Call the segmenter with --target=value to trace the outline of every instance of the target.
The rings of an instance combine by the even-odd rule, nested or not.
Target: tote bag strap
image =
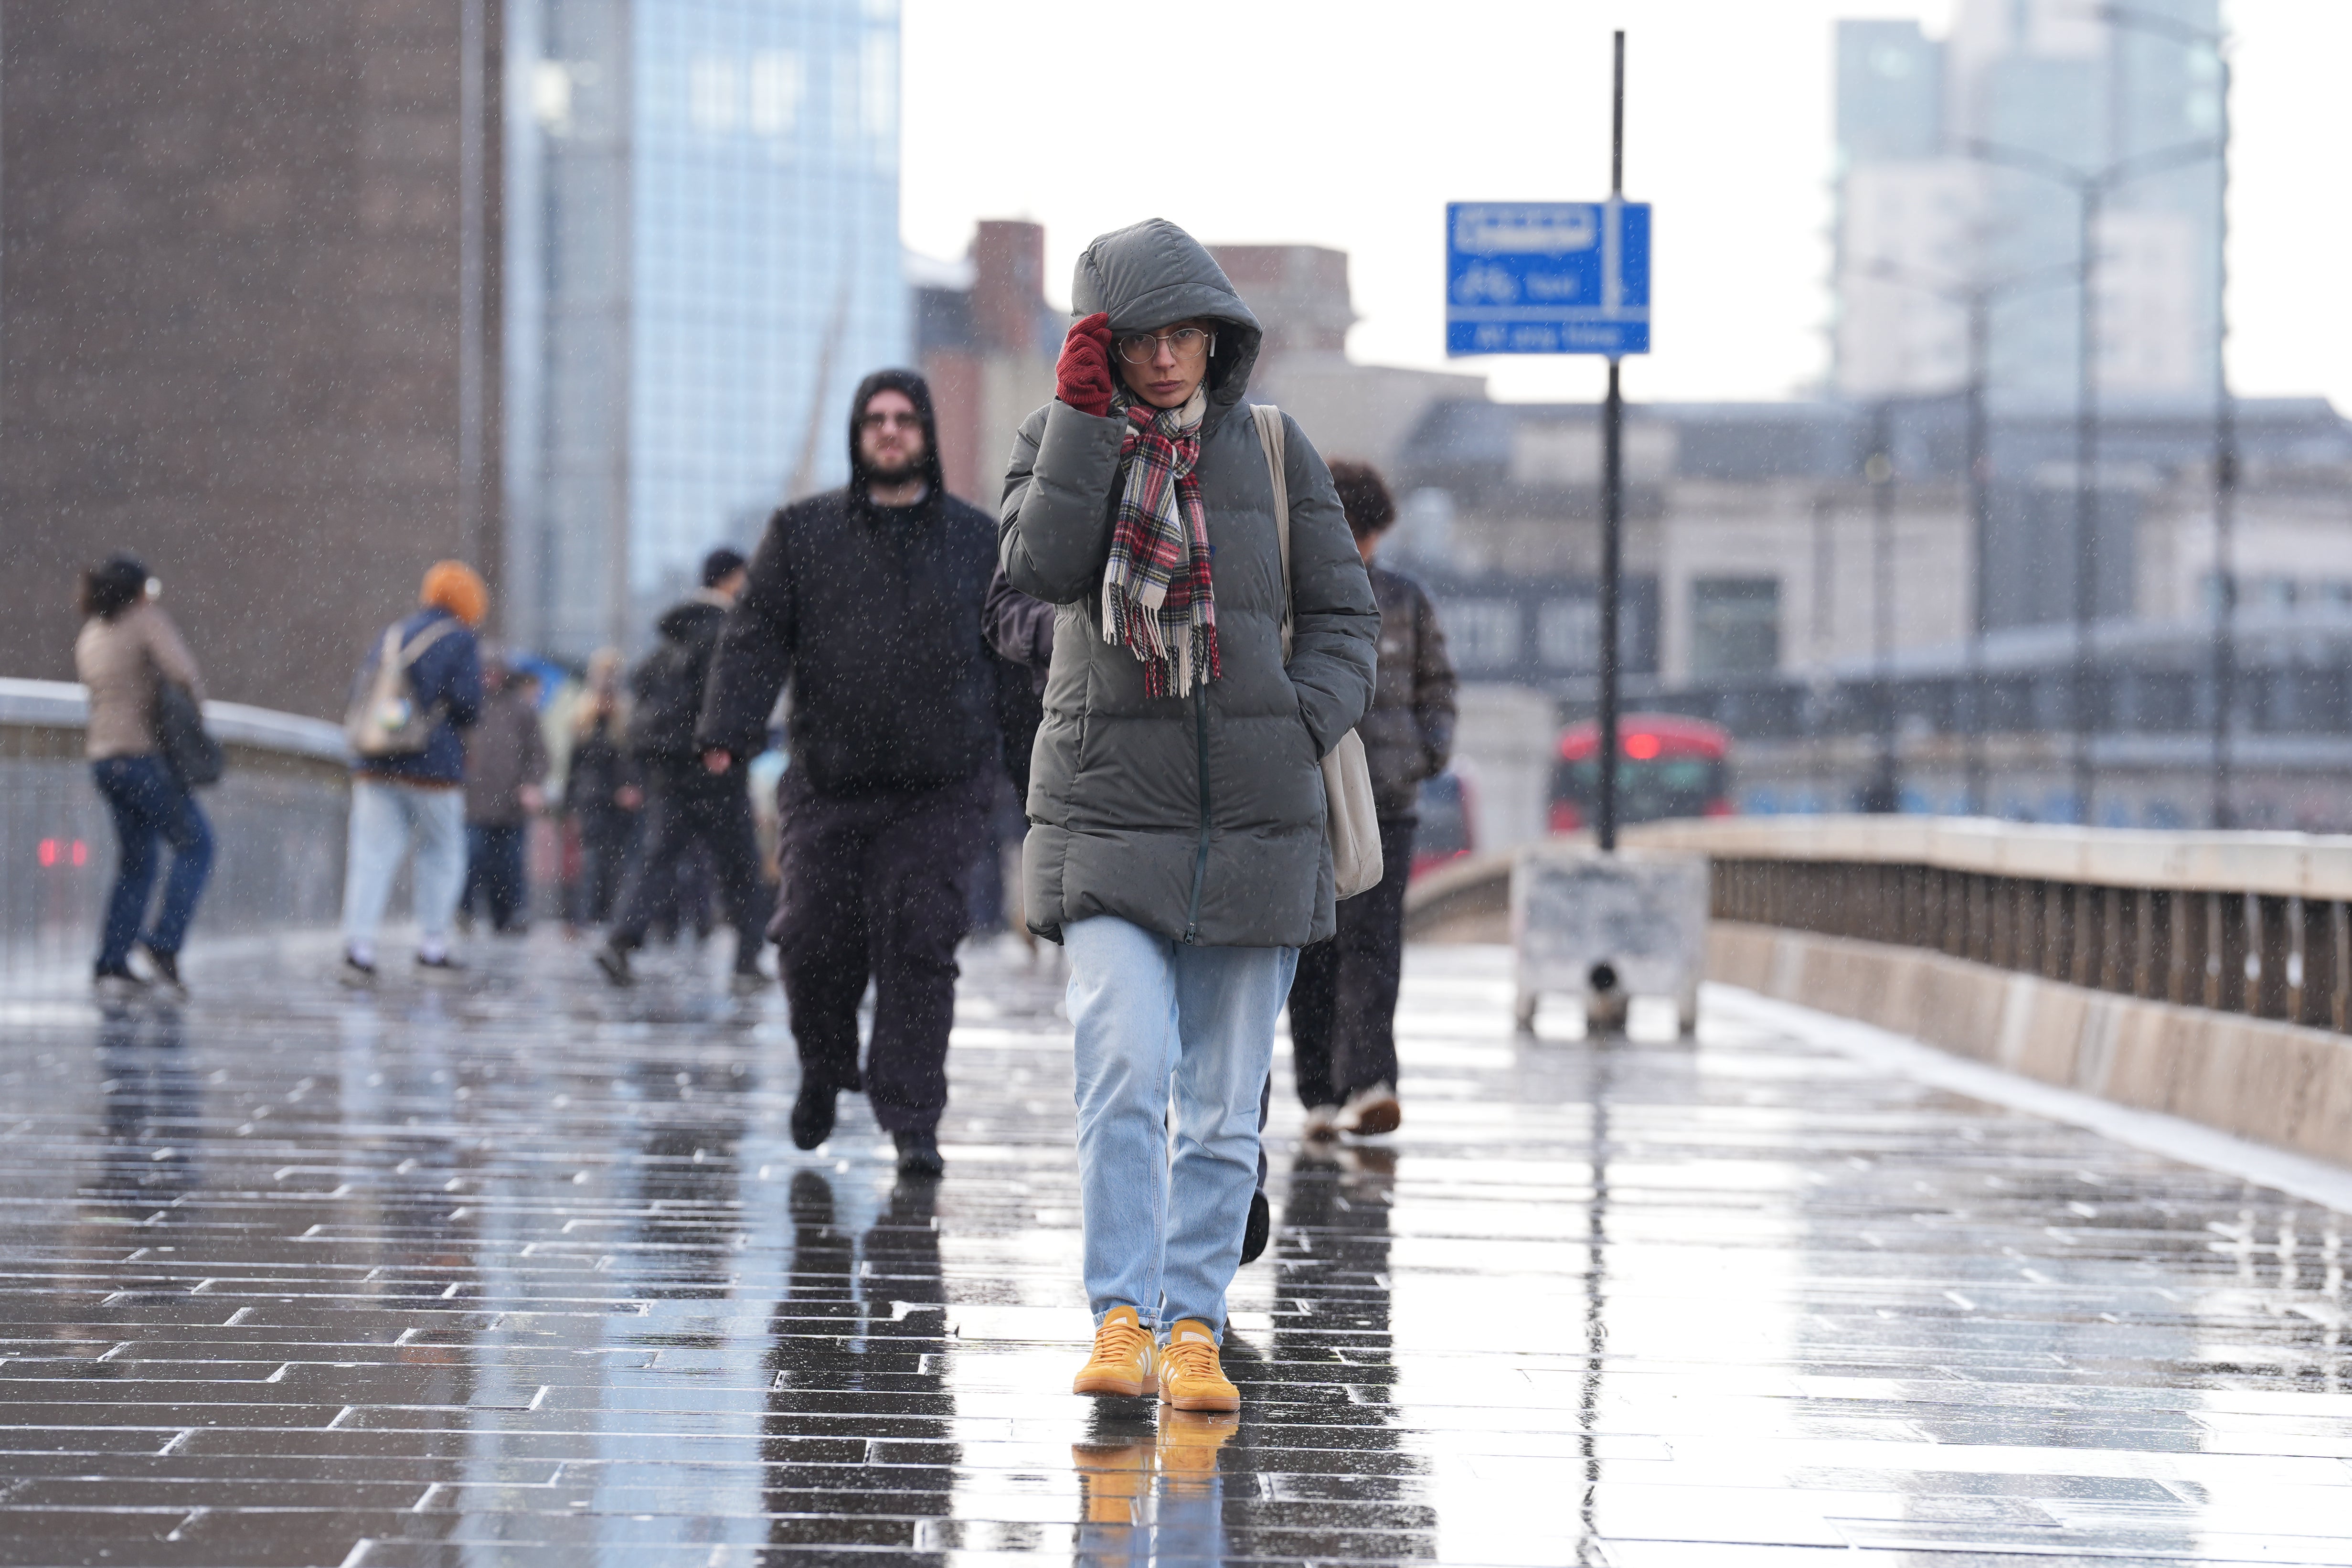
[[[1291,586],[1290,519],[1287,497],[1285,425],[1278,406],[1257,403],[1251,410],[1267,465],[1273,497],[1283,594],[1280,629],[1282,653],[1286,664],[1291,655],[1293,637],[1293,606]]]

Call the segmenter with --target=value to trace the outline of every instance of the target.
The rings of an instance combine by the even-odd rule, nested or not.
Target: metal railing
[[[2132,996],[2345,1031],[2352,1030],[2352,837],[2273,833],[2173,833],[2025,826],[1977,819],[1812,817],[1656,824],[1641,830],[1640,842],[1700,850],[1711,857],[1713,917],[1839,937],[1920,947],[1996,967]]]
[[[87,974],[117,858],[113,826],[81,753],[87,697],[77,684],[0,678],[0,987]],[[193,940],[331,924],[340,908],[348,796],[347,754],[340,730],[329,722],[232,703],[206,703],[207,724],[228,753],[226,776],[200,797],[216,838],[214,875],[200,907]]]

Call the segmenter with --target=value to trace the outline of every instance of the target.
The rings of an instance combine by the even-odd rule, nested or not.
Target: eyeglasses
[[[876,430],[892,427],[920,428],[920,416],[913,412],[900,413],[870,412],[862,416],[859,422],[862,428]]]
[[[1129,364],[1141,365],[1150,363],[1157,355],[1159,344],[1165,342],[1180,361],[1198,358],[1210,343],[1211,334],[1202,329],[1187,326],[1164,333],[1140,332],[1125,335],[1118,339],[1115,346],[1121,360]]]

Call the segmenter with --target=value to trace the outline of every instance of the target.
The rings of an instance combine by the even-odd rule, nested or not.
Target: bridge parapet
[[[2352,1163],[2352,836],[2114,830],[1921,817],[1739,817],[1651,824],[1626,830],[1626,844],[1706,853],[1710,864],[1709,977],[1872,1023],[2030,1076]],[[1426,876],[1407,896],[1408,933],[1422,940],[1507,941],[1511,856],[1502,854]]]
[[[105,805],[91,786],[82,748],[88,699],[77,683],[0,678],[0,986],[14,989],[64,978],[85,979],[116,858],[114,833]],[[214,877],[199,911],[199,939],[331,924],[339,913],[349,790],[347,752],[339,727],[322,721],[228,702],[206,703],[206,722],[227,753],[226,776],[201,797],[217,840]]]
[[[2352,836],[2265,832],[2170,832],[2016,824],[1973,818],[1844,816],[1723,818],[1644,824],[1625,830],[1625,843],[1706,853],[1711,865],[1714,918],[1935,950],[1954,957],[2125,994],[2347,1030],[2352,1007]],[[1506,940],[1509,855],[1452,866],[1416,883],[1407,900],[1409,928],[1423,938]]]

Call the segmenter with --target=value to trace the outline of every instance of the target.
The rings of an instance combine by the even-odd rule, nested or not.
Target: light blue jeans
[[[1297,965],[1296,948],[1188,947],[1116,917],[1097,916],[1064,927],[1069,963],[1068,1010],[1076,1030],[1076,1093],[1086,1287],[1097,1324],[1115,1305],[1132,1305],[1147,1325],[1197,1319],[1223,1336],[1227,1287],[1236,1268],[1257,1173],[1260,1092],[1270,1067],[1275,1026]]]
[[[414,910],[426,948],[446,944],[464,885],[467,863],[463,791],[456,788],[430,789],[355,777],[352,785],[342,926],[345,945],[372,949],[401,864],[415,838]]]

